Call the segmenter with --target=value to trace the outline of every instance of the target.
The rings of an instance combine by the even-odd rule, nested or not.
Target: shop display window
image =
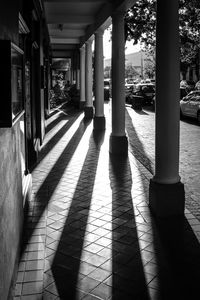
[[[23,51],[9,40],[1,40],[0,43],[0,101],[1,105],[0,112],[0,127],[12,127],[15,122],[21,115],[24,111],[23,98]]]

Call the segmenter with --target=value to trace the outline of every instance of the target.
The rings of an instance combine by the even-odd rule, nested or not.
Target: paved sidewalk
[[[38,164],[33,171],[33,189],[24,236],[24,245],[19,267],[14,300],[61,299],[65,300],[84,299],[142,300],[151,299],[155,300],[160,299],[198,299],[193,295],[199,294],[200,262],[200,225],[196,218],[186,209],[186,219],[173,221],[155,222],[148,208],[148,197],[149,179],[153,176],[134,155],[130,146],[128,158],[123,160],[109,155],[110,115],[110,105],[105,105],[107,130],[103,133],[94,135],[92,122],[84,122],[83,113],[61,111],[53,116],[48,122],[47,133]]]
[[[198,141],[200,133],[200,126],[191,120],[180,121],[180,156],[179,171],[181,178],[181,180],[184,185],[186,197],[186,206],[200,222],[200,186],[199,182],[200,174],[200,157]],[[147,107],[141,111],[136,111],[127,105],[126,114],[126,122],[127,134],[129,138],[130,147],[135,157],[150,171],[153,177],[155,165],[155,114],[150,107]]]

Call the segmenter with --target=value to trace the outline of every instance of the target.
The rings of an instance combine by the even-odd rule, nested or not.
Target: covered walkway
[[[109,139],[111,130],[110,103],[105,104],[106,131],[93,131],[92,121],[84,119],[84,113],[77,111],[60,110],[48,119],[47,132],[39,160],[32,173],[33,179],[33,187],[32,196],[28,209],[24,235],[24,245],[21,256],[15,292],[14,300],[29,299],[62,299],[66,300],[81,299],[139,299],[167,299],[197,299],[199,292],[200,264],[200,249],[199,242],[200,238],[194,228],[200,231],[200,225],[189,211],[185,210],[185,218],[156,221],[150,213],[148,204],[149,182],[152,175],[135,157],[129,142],[128,158],[122,158],[109,154]],[[130,117],[126,122],[131,122]]]

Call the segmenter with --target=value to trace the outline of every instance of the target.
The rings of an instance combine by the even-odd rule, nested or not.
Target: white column
[[[94,125],[94,129],[101,130],[101,129],[105,129],[105,125],[104,106],[104,72],[103,51],[103,34],[104,30],[100,29],[95,33],[95,54],[94,58],[95,62],[95,77],[94,75],[95,82],[94,87],[95,85],[95,110]]]
[[[77,70],[76,74],[77,72],[76,76],[77,80],[76,83],[76,87],[79,91],[80,87],[80,71],[78,68]]]
[[[124,26],[124,12],[119,12],[114,14],[112,18],[113,27],[112,32],[112,135],[117,136],[125,136],[125,49]]]
[[[80,106],[83,107],[85,103],[85,73],[86,75],[85,70],[85,45],[83,45],[80,49]]]
[[[125,49],[124,26],[124,12],[120,11],[112,15],[112,77],[112,131],[110,141],[110,153],[121,153],[127,154],[128,147],[127,138],[125,132]]]
[[[71,69],[67,70],[66,75],[66,81],[69,81],[70,83],[70,70]]]
[[[157,24],[156,67],[156,153],[155,151],[156,159],[154,181],[161,183],[172,184],[180,181],[179,172],[179,122],[180,108],[179,104],[180,100],[180,64],[179,66],[180,58],[179,39],[178,0],[157,0]]]
[[[180,60],[179,37],[179,25],[178,12],[179,0],[157,0],[157,19],[156,42],[156,120],[155,175],[150,183],[150,206],[156,215],[162,216],[166,216],[183,214],[184,208],[184,186],[180,183],[179,168],[179,124],[180,108],[179,104],[180,94],[180,68],[179,64]]]
[[[93,98],[92,100],[93,94],[92,90],[93,84],[92,65],[92,39],[89,39],[86,43],[86,63],[85,61],[86,67],[86,93],[85,112],[85,117],[88,118],[93,118]]]

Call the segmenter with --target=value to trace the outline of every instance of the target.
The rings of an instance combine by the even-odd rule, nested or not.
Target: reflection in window
[[[11,52],[11,86],[12,94],[11,92],[12,108],[12,115],[14,119],[23,109],[23,94],[22,90],[23,88],[22,79],[23,81],[22,74],[22,54],[20,50],[13,46]]]

